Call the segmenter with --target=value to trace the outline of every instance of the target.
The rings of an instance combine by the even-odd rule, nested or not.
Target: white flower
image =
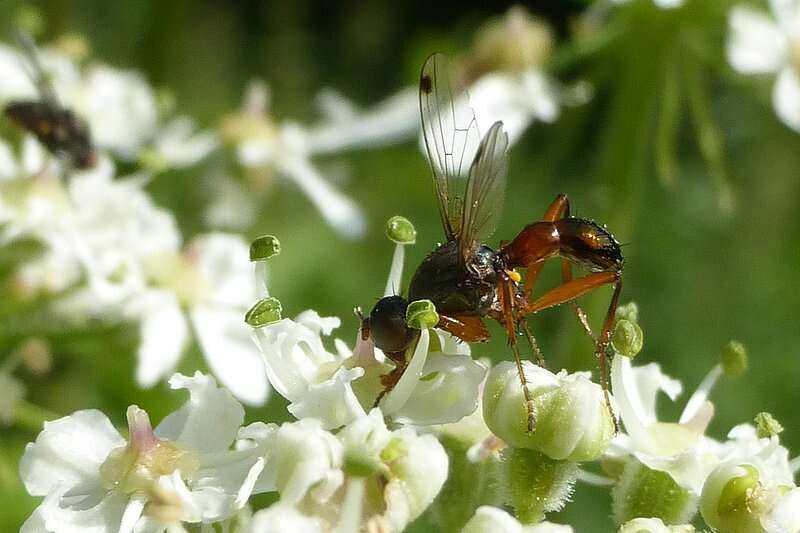
[[[706,477],[719,461],[716,452],[717,443],[705,437],[704,433],[713,413],[713,405],[706,399],[715,381],[723,373],[720,365],[715,366],[689,401],[677,423],[659,422],[656,413],[656,397],[661,390],[674,400],[682,391],[681,383],[663,374],[657,364],[653,363],[640,367],[632,367],[630,358],[617,355],[612,364],[611,380],[616,405],[626,432],[617,436],[608,452],[608,457],[619,458],[631,455],[648,468],[668,473],[678,485],[689,491],[695,496],[699,495]]]
[[[275,390],[290,401],[289,411],[299,418],[313,417],[321,420],[325,429],[334,429],[366,414],[382,389],[377,376],[387,373],[391,367],[379,361],[383,358],[369,341],[359,341],[353,353],[342,341],[336,340],[336,353],[326,350],[322,339],[341,323],[336,317],[323,318],[313,311],[305,311],[293,320],[287,319],[255,329],[254,338],[260,347],[269,380]],[[454,348],[456,343],[444,332],[437,332],[436,350],[450,349],[449,353],[429,350],[429,333],[423,330],[420,340],[411,353],[409,365],[401,380],[381,404],[385,414],[404,424],[425,425],[453,422],[473,412],[477,405],[478,389],[486,369],[461,352],[468,347]]]
[[[728,60],[734,69],[743,74],[776,74],[777,78],[772,93],[773,105],[778,116],[785,124],[796,131],[800,131],[800,79],[797,72],[800,64],[800,4],[794,0],[770,0],[772,17],[745,6],[737,6],[732,9],[729,16],[729,33],[727,47]]]
[[[252,275],[248,245],[238,236],[221,233],[212,233],[195,238],[183,251],[151,255],[146,262],[146,270],[151,286],[126,301],[128,315],[141,320],[141,343],[138,354],[137,379],[142,386],[151,386],[174,369],[190,338],[190,324],[210,369],[232,393],[243,402],[254,405],[262,404],[267,400],[269,389],[258,349],[252,344],[250,329],[244,322],[244,313],[260,291]]]
[[[510,144],[514,144],[534,120],[540,120],[551,123],[557,119],[560,105],[557,89],[553,82],[539,68],[533,68],[520,72],[495,72],[484,75],[470,86],[469,101],[475,113],[478,124],[487,125],[499,120],[503,122],[504,129],[508,134]]]
[[[690,525],[665,525],[663,521],[657,518],[636,518],[622,525],[617,533],[695,533],[695,528]]]
[[[547,522],[541,522],[537,524],[529,525],[523,525],[515,518],[506,512],[498,508],[489,506],[481,506],[476,510],[475,514],[464,527],[460,533],[573,533],[573,528],[569,526]]]
[[[197,372],[192,378],[177,374],[169,381],[173,389],[188,389],[191,398],[184,406],[164,419],[154,431],[146,413],[134,405],[128,409],[129,441],[124,440],[102,412],[91,410],[81,411],[47,424],[36,441],[27,446],[20,465],[21,475],[29,494],[46,497],[22,529],[27,531],[78,532],[127,532],[144,530],[164,531],[167,525],[182,522],[209,523],[225,519],[246,503],[254,480],[263,465],[244,455],[238,468],[229,467],[241,456],[229,450],[244,416],[242,407],[225,391],[216,387],[214,380]]]
[[[268,115],[269,97],[267,90],[261,82],[253,82],[248,89],[241,113],[228,118],[223,127],[223,137],[235,144],[238,160],[243,167],[253,169],[272,169],[295,182],[308,197],[328,223],[346,237],[356,238],[362,235],[366,224],[363,213],[353,201],[335,189],[317,170],[310,161],[311,156],[307,131],[296,123],[274,124]]]

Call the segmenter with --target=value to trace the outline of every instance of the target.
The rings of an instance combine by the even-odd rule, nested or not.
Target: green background
[[[800,206],[800,136],[777,121],[770,103],[770,78],[744,78],[731,71],[723,56],[729,1],[690,0],[683,10],[661,11],[645,0],[610,11],[607,28],[577,45],[569,36],[584,1],[533,3],[531,10],[548,18],[558,31],[559,45],[549,69],[564,82],[587,80],[594,84],[594,99],[579,107],[565,107],[555,125],[535,123],[512,149],[505,211],[492,243],[513,237],[524,225],[536,220],[559,191],[568,194],[577,213],[607,224],[626,248],[623,302],[638,301],[646,345],[638,362],[657,361],[690,392],[717,361],[722,347],[734,337],[749,349],[751,368],[743,378],[725,380],[712,394],[717,410],[708,433],[721,439],[734,424],[751,420],[758,411],[771,411],[787,428],[782,440],[791,449],[800,451],[800,377],[799,354]],[[415,81],[424,58],[435,49],[455,54],[468,50],[475,31],[487,17],[504,13],[505,6],[412,2],[362,3],[266,2],[65,0],[33,3],[0,1],[0,37],[8,42],[15,15],[22,6],[38,6],[47,19],[44,39],[75,31],[87,37],[98,60],[143,71],[153,85],[172,89],[178,108],[210,126],[239,105],[243,86],[255,76],[271,84],[275,116],[309,122],[317,118],[312,99],[320,88],[331,85],[364,107]],[[364,208],[370,225],[364,240],[346,242],[325,225],[306,198],[287,180],[277,177],[247,238],[270,232],[281,238],[282,254],[271,262],[271,290],[291,316],[307,308],[344,318],[338,335],[351,343],[356,333],[355,304],[368,309],[382,293],[393,249],[382,233],[385,220],[398,213],[412,219],[418,230],[418,244],[408,249],[406,275],[442,237],[427,166],[414,140],[392,147],[351,152],[317,160],[321,169],[348,167],[348,179],[338,186]],[[136,328],[130,326],[49,333],[56,365],[45,378],[18,372],[28,386],[28,401],[60,416],[81,408],[100,408],[121,427],[126,406],[136,402],[157,421],[184,400],[161,385],[149,391],[138,390],[133,380]],[[18,481],[17,462],[25,444],[38,434],[38,412],[29,412],[15,425],[0,430],[0,531],[14,530],[36,505]],[[591,346],[567,307],[538,315],[531,323],[552,368],[595,369]],[[162,175],[148,187],[158,203],[176,213],[185,239],[206,229],[196,213],[210,198],[198,168]],[[578,531],[612,531],[609,491],[579,485],[572,504],[550,519],[574,525]],[[0,359],[31,333],[16,323],[34,304],[0,301]],[[611,292],[607,288],[583,299],[597,328]],[[248,410],[248,420],[286,420],[280,397],[265,408]],[[494,341],[473,351],[500,361],[509,357],[499,327]],[[205,367],[195,347],[179,368],[185,372]],[[734,209],[720,208],[723,187],[733,192]],[[540,284],[556,284],[557,268],[551,265]],[[661,405],[665,419],[674,420],[680,407]],[[433,528],[424,518],[415,524],[415,532]],[[0,263],[6,277],[12,258],[8,255]]]

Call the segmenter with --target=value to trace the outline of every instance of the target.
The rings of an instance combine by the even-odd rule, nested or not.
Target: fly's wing
[[[45,103],[61,108],[60,102],[46,73],[39,59],[39,55],[35,44],[30,35],[22,31],[16,31],[16,37],[17,41],[23,53],[27,60],[25,67],[30,77],[40,94],[40,96]]]
[[[448,241],[456,239],[461,235],[464,216],[464,204],[470,165],[480,142],[480,135],[474,112],[469,106],[467,92],[459,83],[447,58],[441,54],[433,54],[425,63],[421,72],[419,96],[421,119],[424,141],[432,171],[442,224]]]
[[[465,193],[465,200],[459,240],[462,256],[466,258],[481,240],[485,240],[495,231],[502,209],[508,164],[507,150],[508,144],[508,136],[501,121],[496,121],[480,143],[469,171]]]

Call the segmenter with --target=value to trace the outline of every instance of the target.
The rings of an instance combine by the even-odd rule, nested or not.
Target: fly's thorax
[[[451,316],[460,314],[483,315],[488,311],[495,298],[497,275],[496,265],[497,261],[496,253],[489,247],[482,245],[476,245],[476,249],[470,255],[471,259],[468,264],[464,264],[458,242],[454,240],[441,245],[425,258],[412,277],[409,289],[409,300],[430,299],[435,305],[438,312]]]
[[[559,241],[560,255],[592,271],[623,271],[624,261],[620,245],[611,233],[603,227],[591,220],[570,217],[559,220],[554,223],[559,235]]]

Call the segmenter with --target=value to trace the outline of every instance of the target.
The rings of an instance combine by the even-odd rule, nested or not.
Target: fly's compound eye
[[[399,296],[387,296],[377,302],[370,313],[369,320],[369,329],[376,347],[387,353],[404,351],[411,343],[415,335],[415,331],[406,325],[406,311],[408,303],[405,299]]]

